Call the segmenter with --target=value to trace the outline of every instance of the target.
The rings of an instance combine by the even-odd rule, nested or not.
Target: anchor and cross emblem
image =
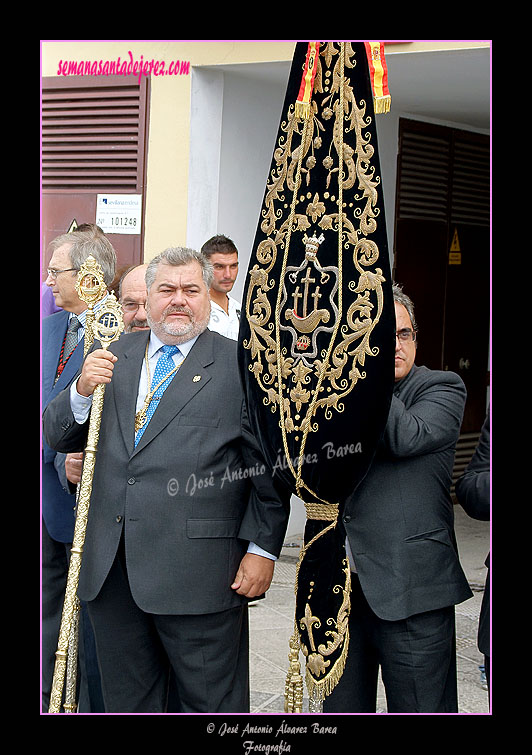
[[[338,315],[338,309],[334,299],[338,286],[338,268],[333,266],[322,267],[317,258],[319,247],[324,240],[323,233],[320,237],[304,235],[302,240],[305,246],[305,256],[300,266],[290,266],[286,268],[281,309],[291,300],[293,305],[284,310],[284,320],[290,324],[280,324],[281,330],[288,330],[292,335],[292,355],[317,356],[317,335],[321,332],[332,332]],[[290,284],[295,287],[289,294]]]

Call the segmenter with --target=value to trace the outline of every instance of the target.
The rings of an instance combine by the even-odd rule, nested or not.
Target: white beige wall
[[[187,225],[190,147],[191,97],[192,73],[188,75],[164,76],[151,75],[151,90],[146,185],[145,240],[145,259],[150,259],[169,244],[187,244]],[[120,59],[126,61],[154,60],[169,63],[176,60],[190,62],[190,67],[227,65],[291,60],[295,43],[288,41],[143,41],[45,41],[41,42],[42,76],[58,76],[59,61],[103,61]],[[387,54],[470,47],[489,46],[489,42],[435,41],[387,44]],[[188,236],[195,233],[188,229]]]

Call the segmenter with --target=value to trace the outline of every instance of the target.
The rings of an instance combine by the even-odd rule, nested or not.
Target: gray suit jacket
[[[106,388],[84,552],[78,594],[82,600],[94,600],[104,583],[124,532],[128,575],[134,599],[143,611],[161,614],[199,614],[224,610],[240,604],[243,600],[230,587],[249,540],[275,555],[280,552],[288,518],[288,497],[279,492],[248,429],[243,395],[237,368],[236,343],[208,330],[202,333],[167,389],[136,450],[134,446],[134,416],[140,373],[149,332],[123,335],[110,349],[118,356],[112,381]],[[83,450],[88,424],[80,427],[72,417],[68,388],[47,406],[44,416],[44,434],[51,447],[63,451]]]
[[[455,539],[453,506],[450,494],[455,448],[459,433],[466,396],[465,386],[459,376],[451,372],[434,371],[414,365],[409,374],[396,384],[384,436],[368,474],[347,502],[343,519],[362,589],[374,613],[385,620],[399,620],[415,614],[459,603],[473,595],[459,561]]]

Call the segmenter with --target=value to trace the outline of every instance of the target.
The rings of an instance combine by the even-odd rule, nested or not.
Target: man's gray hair
[[[160,264],[166,264],[174,266],[186,265],[192,262],[196,262],[200,265],[204,282],[209,291],[214,278],[214,274],[212,265],[201,252],[185,247],[169,247],[151,260],[148,264],[145,279],[148,292],[156,276],[157,269]]]
[[[393,284],[392,289],[394,301],[399,303],[403,305],[407,311],[409,315],[412,325],[413,329],[416,333],[418,329],[414,314],[414,305],[412,301],[403,291],[401,286],[397,284]]]
[[[54,251],[65,244],[70,244],[69,257],[73,268],[78,271],[87,258],[92,255],[100,265],[106,286],[110,286],[114,279],[116,267],[116,253],[108,238],[101,233],[95,233],[91,231],[75,231],[57,236],[49,245],[52,256]]]

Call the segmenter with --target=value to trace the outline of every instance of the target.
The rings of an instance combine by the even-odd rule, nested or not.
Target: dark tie
[[[66,334],[63,358],[63,361],[66,361],[78,343],[78,331],[81,326],[79,319],[74,315],[73,315],[68,326]]]
[[[167,374],[171,372],[175,366],[172,357],[180,352],[177,346],[166,345],[161,348],[162,352],[157,362],[150,389],[151,390],[161,382]],[[135,447],[136,447],[155,411],[163,394],[175,375],[175,371],[168,379],[161,383],[155,391],[146,412],[146,419],[143,425],[138,431],[135,438]]]
[[[54,385],[59,378],[71,354],[77,345],[78,343],[78,331],[81,326],[79,319],[74,314],[70,320],[65,336],[64,343],[57,370]]]

